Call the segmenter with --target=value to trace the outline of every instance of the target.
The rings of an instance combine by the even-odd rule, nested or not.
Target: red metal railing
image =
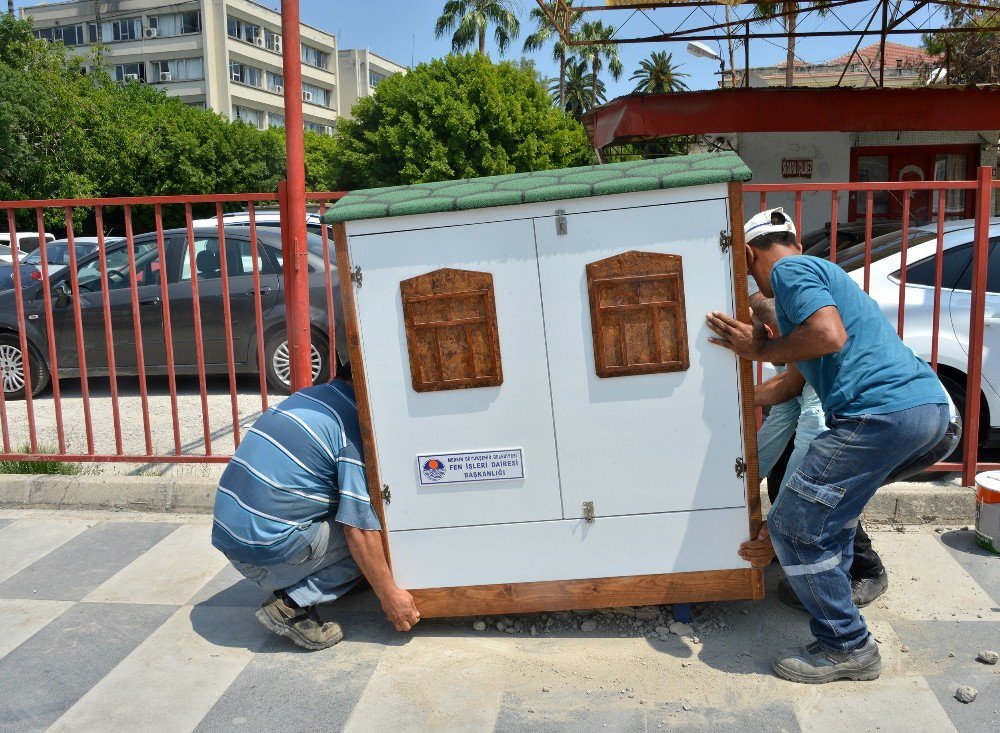
[[[269,387],[266,375],[266,315],[277,306],[309,312],[312,290],[312,327],[328,339],[327,361],[332,374],[337,364],[334,287],[338,285],[325,226],[304,271],[311,270],[295,289],[282,289],[283,303],[270,296],[270,287],[262,288],[262,263],[274,260],[261,252],[258,206],[279,201],[274,192],[231,195],[175,196],[0,202],[11,237],[13,319],[0,326],[0,333],[17,342],[24,366],[42,359],[51,377],[51,395],[35,395],[34,369],[22,367],[23,399],[14,400],[0,389],[0,425],[4,459],[155,463],[225,462],[239,444],[245,423],[269,406]],[[24,253],[18,245],[18,222],[32,221],[39,239],[40,287],[32,287],[21,267]],[[217,267],[207,281],[199,267],[199,254],[210,246],[196,243],[195,210],[214,219],[209,229],[217,242]],[[226,206],[245,210],[249,232],[249,253],[227,244]],[[67,268],[57,275],[50,266],[46,228],[66,231]],[[97,237],[96,254],[84,262],[94,273],[82,287],[75,229]],[[234,301],[249,300],[251,315],[234,334]],[[219,403],[217,386],[209,382],[213,372],[227,379],[228,410]],[[344,194],[337,191],[310,195],[323,209]],[[80,382],[68,397],[59,381],[68,374]],[[125,244],[109,245],[109,228],[122,229]],[[179,391],[178,385],[187,375],[197,379],[197,390]],[[153,228],[146,234],[136,232],[137,211]],[[189,288],[190,304],[177,304],[177,288]],[[164,376],[167,385],[149,389],[153,372]],[[97,398],[92,385],[106,376],[107,386]],[[236,359],[235,342],[247,347],[247,359]],[[177,353],[181,347],[194,355],[185,365]],[[45,226],[60,214],[65,225]],[[317,294],[316,278],[324,283],[325,296]],[[171,230],[164,224],[168,215],[179,225]],[[290,345],[291,375],[294,379],[295,355]],[[200,411],[196,429],[186,420]],[[30,325],[44,316],[44,330]],[[281,251],[283,267],[294,260]],[[257,375],[252,393],[248,386],[253,372]],[[86,223],[79,227],[80,211],[86,212]],[[184,337],[177,336],[178,323],[183,323]],[[209,358],[206,344],[216,341]],[[203,228],[200,240],[211,236]],[[220,293],[206,296],[206,288]]]
[[[263,228],[258,209],[267,203],[287,212],[283,185],[278,193],[41,201],[0,202],[12,238],[14,323],[0,332],[18,345],[25,365],[28,354],[44,355],[52,377],[52,394],[32,395],[32,369],[23,369],[24,399],[12,400],[0,390],[0,428],[4,459],[155,463],[226,462],[248,422],[269,406],[270,390],[267,379],[268,312],[283,305],[285,314],[308,313],[305,338],[325,348],[320,356],[333,374],[343,353],[337,352],[337,280],[329,230],[313,226],[311,263],[322,262],[322,271],[292,279],[289,233],[282,235],[283,304],[265,286],[258,232]],[[780,196],[790,201],[800,233],[805,214],[815,214],[818,196],[830,196],[822,215],[830,218],[830,258],[837,259],[841,194],[865,197],[864,288],[871,289],[874,194],[885,191],[903,196],[906,214],[911,191],[926,191],[937,198],[937,237],[931,365],[938,368],[947,190],[976,194],[975,250],[966,381],[965,432],[969,437],[961,460],[937,465],[935,471],[960,471],[968,484],[977,470],[999,466],[978,460],[986,283],[991,193],[998,185],[983,168],[975,181],[885,183],[751,184],[744,188],[764,208]],[[81,288],[76,246],[70,246],[66,280],[50,277],[44,221],[62,215],[70,245],[82,212],[87,216],[80,233],[97,235],[98,294]],[[27,302],[16,237],[18,220],[38,231],[42,273],[39,302]],[[216,218],[210,227],[218,243],[218,283],[200,276],[194,212]],[[249,227],[249,269],[244,256],[226,246],[227,228],[223,214],[226,207],[245,209]],[[248,331],[246,360],[238,362],[234,349],[234,303],[248,300],[250,315],[239,327]],[[905,337],[907,237],[903,237],[896,329]],[[287,355],[304,370],[311,361],[311,343],[288,344]],[[321,214],[342,192],[308,193],[305,200]],[[191,299],[184,307],[172,302],[186,261]],[[79,387],[60,388],[59,377],[68,368],[78,374]],[[110,283],[115,278],[128,302],[113,306]],[[231,282],[238,264],[249,270],[249,285]],[[123,230],[125,245],[109,245],[108,230]],[[136,218],[150,222],[151,231],[144,236],[134,231]],[[155,331],[154,354],[147,353],[142,334]],[[69,291],[53,298],[53,283],[65,283]],[[151,371],[162,372],[166,385],[157,380],[150,391]],[[109,252],[128,261],[109,266]],[[44,315],[44,334],[30,324]],[[192,351],[184,365],[178,355],[182,349]],[[146,268],[152,256],[159,262],[157,270]],[[179,225],[167,239],[169,220]],[[218,297],[205,294],[218,286]],[[226,380],[224,389],[212,374]]]
[[[1000,183],[992,180],[992,170],[988,167],[980,167],[975,181],[874,182],[778,184],[748,184],[743,188],[746,193],[759,195],[759,211],[767,209],[769,194],[793,197],[796,228],[802,235],[803,193],[829,194],[829,259],[836,263],[840,194],[865,196],[863,287],[867,293],[871,287],[874,196],[876,192],[887,192],[902,197],[902,211],[897,313],[896,322],[898,335],[905,340],[907,279],[907,258],[911,220],[910,202],[912,194],[921,191],[937,197],[936,216],[935,284],[933,294],[931,351],[928,359],[934,371],[938,371],[945,223],[948,218],[945,204],[947,191],[963,191],[976,196],[971,285],[972,306],[970,311],[967,365],[965,372],[966,399],[963,419],[965,436],[964,451],[960,461],[943,462],[931,467],[932,471],[961,472],[963,485],[972,486],[977,471],[1000,468],[1000,464],[979,461],[979,437],[982,429],[988,430],[990,425],[982,426],[983,407],[983,349],[990,220],[995,190]],[[758,364],[758,377],[763,374]]]

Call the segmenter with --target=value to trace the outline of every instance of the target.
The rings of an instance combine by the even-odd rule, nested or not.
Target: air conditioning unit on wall
[[[259,36],[254,39],[254,43],[257,47],[264,48],[265,46],[265,39],[261,36]]]
[[[281,53],[282,49],[282,40],[281,36],[276,36],[274,40],[274,46],[273,50],[278,53]]]
[[[301,94],[304,102],[310,102],[310,104],[313,100],[313,95],[310,91],[305,91]]]
[[[283,94],[283,86],[281,85],[275,85],[272,90],[275,94]]]
[[[172,74],[169,72],[160,72],[159,77],[159,82],[168,82],[172,81]]]
[[[130,73],[124,75],[124,81],[140,81],[140,78],[138,74]]]
[[[158,29],[150,27],[144,29],[143,34],[144,38],[149,39],[153,39],[158,37]]]

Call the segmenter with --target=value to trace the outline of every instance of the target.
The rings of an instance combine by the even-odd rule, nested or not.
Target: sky
[[[303,22],[337,35],[341,48],[365,48],[407,66],[443,56],[450,51],[450,37],[435,38],[434,26],[444,0],[301,0],[300,13]],[[636,83],[628,80],[640,61],[655,51],[673,53],[673,63],[690,76],[685,81],[691,89],[713,88],[717,85],[719,68],[714,60],[689,56],[683,43],[660,44],[622,44],[618,51],[626,73],[616,82],[605,74],[608,100],[629,93]],[[712,24],[711,13],[721,22],[724,18],[721,7],[706,8],[665,8],[636,13],[630,10],[618,10],[587,14],[592,18],[620,28],[619,35],[625,37],[645,36],[674,29],[693,11],[687,24],[706,25]],[[823,19],[812,13],[800,21],[801,30],[863,28],[875,6],[875,0],[868,0],[858,5],[836,9],[836,15]],[[798,39],[797,58],[812,62],[821,61],[851,51],[857,38],[835,38]],[[784,61],[786,50],[782,39],[755,41],[751,43],[751,66],[763,66]],[[520,59],[523,38],[535,28],[527,16],[535,4],[534,0],[514,0],[522,21],[521,37],[514,42],[504,58]],[[543,75],[554,79],[558,74],[558,65],[552,61],[550,47],[529,55]],[[919,45],[919,35],[896,37],[897,42]],[[918,24],[935,11],[928,9],[914,16],[913,21]],[[494,60],[501,58],[491,39],[487,49]],[[736,50],[736,68],[743,66],[743,49]],[[277,9],[280,0],[258,0],[264,5]],[[877,42],[879,36],[871,35],[862,45]],[[741,18],[748,10],[741,7],[734,11]],[[15,3],[16,7],[35,4],[24,0]]]

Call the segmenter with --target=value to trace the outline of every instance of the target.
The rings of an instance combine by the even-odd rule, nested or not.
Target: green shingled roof
[[[750,179],[750,170],[735,153],[721,152],[527,173],[520,173],[481,178],[352,191],[328,211],[323,218],[326,223],[440,212],[484,208],[710,184]]]

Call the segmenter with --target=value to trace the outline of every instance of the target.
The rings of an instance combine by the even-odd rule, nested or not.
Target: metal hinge
[[[742,479],[745,475],[747,471],[747,465],[742,457],[737,457],[735,464],[735,471],[737,478]]]
[[[350,276],[352,281],[358,288],[362,287],[363,281],[363,274],[361,270],[360,266],[355,266]]]
[[[555,222],[557,235],[566,235],[568,232],[568,225],[564,209],[559,209],[555,211],[556,217]]]
[[[732,236],[728,232],[724,231],[720,231],[719,239],[721,251],[724,253],[728,252],[732,245]]]
[[[382,488],[382,495],[383,501],[385,505],[389,505],[391,502],[391,492],[390,488],[388,484],[384,484]]]
[[[595,523],[595,510],[593,501],[587,501],[583,503],[583,511],[584,519],[586,523]]]

